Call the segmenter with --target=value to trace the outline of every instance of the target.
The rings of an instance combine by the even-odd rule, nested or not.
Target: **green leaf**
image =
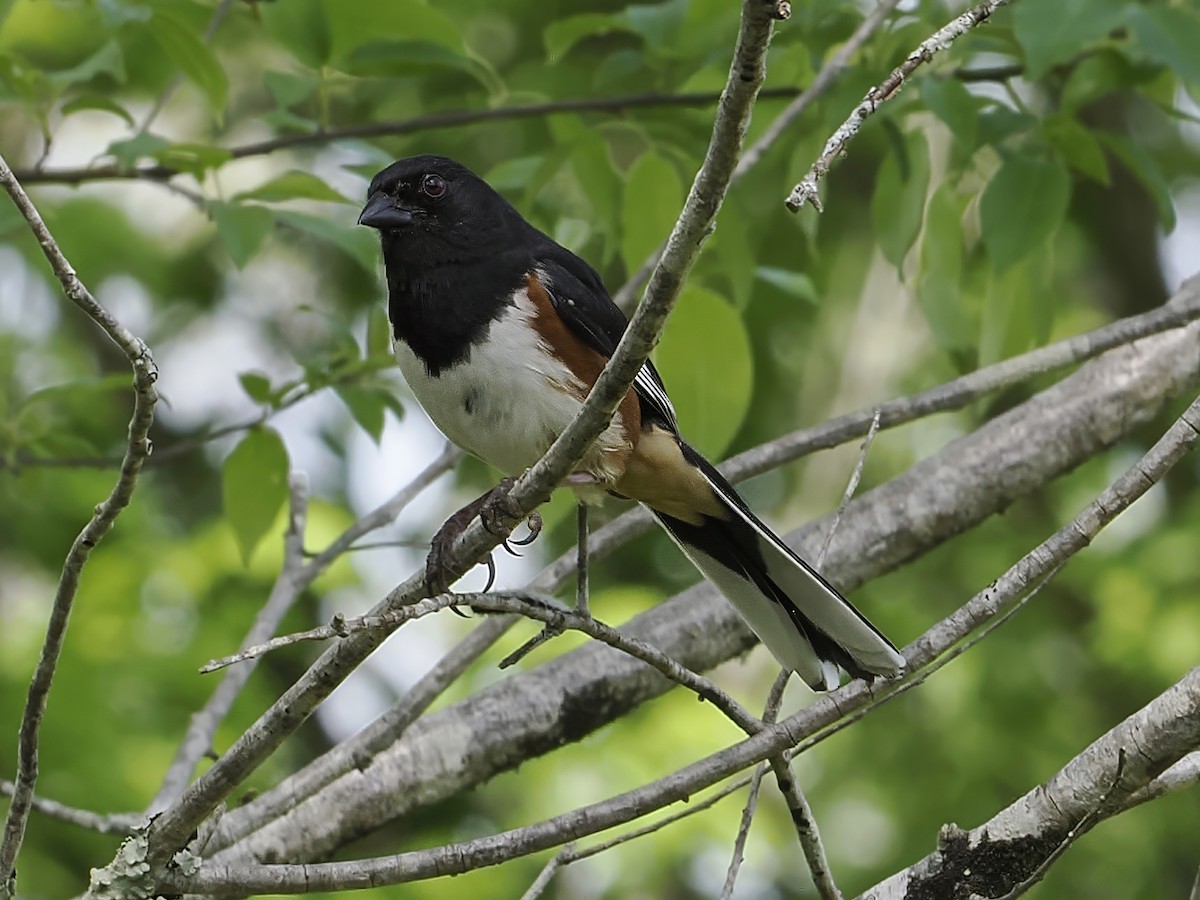
[[[808,275],[781,268],[761,266],[755,269],[756,277],[776,287],[790,296],[816,305],[820,304],[820,297],[812,280]]]
[[[111,143],[105,153],[114,157],[120,166],[127,168],[133,167],[140,159],[153,156],[170,145],[170,141],[149,132],[143,132],[129,139]]]
[[[1113,92],[1129,87],[1136,82],[1136,75],[1128,59],[1115,49],[1104,49],[1083,59],[1072,70],[1062,91],[1061,108],[1066,112],[1071,112]]]
[[[925,106],[946,124],[958,144],[969,154],[976,149],[979,118],[979,102],[957,78],[926,78],[921,81],[921,99]]]
[[[545,28],[543,38],[546,49],[547,62],[552,65],[559,63],[571,48],[584,39],[607,34],[617,31],[632,31],[629,22],[621,14],[593,13],[585,13],[571,16],[555,21]]]
[[[1026,61],[1026,77],[1032,81],[1039,80],[1053,66],[1072,59],[1092,44],[1105,36],[1119,24],[1126,5],[1122,0],[1033,0],[1033,2],[1016,4],[1014,12],[1014,35],[1025,51]]]
[[[1127,6],[1125,18],[1138,45],[1148,58],[1167,67],[1181,78],[1194,84],[1200,84],[1200,17],[1190,5],[1182,7],[1137,4]]]
[[[286,109],[307,99],[315,92],[320,85],[320,80],[309,73],[297,74],[278,71],[268,71],[263,74],[263,82],[280,108]]]
[[[917,283],[917,299],[939,346],[951,354],[960,356],[974,347],[975,330],[967,311],[963,308],[964,292],[961,284],[964,254],[963,217],[967,199],[958,194],[949,183],[944,183],[933,192],[928,203],[920,253],[920,276]]]
[[[1013,155],[1004,161],[983,192],[980,204],[982,238],[994,268],[1000,272],[1019,261],[1035,248],[1053,239],[1065,217],[1071,193],[1070,175],[1060,163],[1035,160],[1024,156]]]
[[[379,391],[360,388],[355,386],[342,386],[335,388],[335,392],[347,407],[355,420],[367,433],[378,446],[381,439],[385,423],[385,413],[387,406]]]
[[[745,325],[736,310],[719,295],[702,288],[688,287],[683,290],[655,355],[655,361],[670,391],[685,437],[706,455],[716,458],[723,454],[736,434],[748,410],[753,389],[753,366],[751,346]]]
[[[258,187],[234,196],[234,201],[254,200],[268,203],[281,202],[297,199],[306,199],[339,203],[347,203],[351,202],[315,175],[301,170],[291,170],[276,177]]]
[[[329,17],[323,0],[287,0],[287,2],[274,2],[258,4],[256,8],[267,26],[268,33],[275,38],[299,61],[315,71],[328,63],[332,56],[333,46]]]
[[[62,87],[88,82],[98,75],[107,75],[120,84],[124,84],[127,79],[124,56],[121,45],[114,39],[103,44],[99,49],[73,68],[48,73],[48,81],[52,84]]]
[[[256,206],[246,206],[227,203],[214,203],[211,207],[212,215],[220,236],[231,258],[238,268],[243,268],[259,249],[272,228],[274,218],[269,210]]]
[[[189,22],[171,9],[161,5],[155,7],[154,14],[148,24],[149,32],[164,50],[169,58],[180,67],[186,77],[202,91],[220,118],[223,114],[227,102],[228,84],[225,74],[212,50],[201,38]]]
[[[458,25],[455,20],[436,7],[417,0],[324,0],[327,19],[330,25],[332,40],[332,60],[342,62],[364,46],[372,43],[393,41],[397,43],[432,44],[459,55],[465,53],[465,47]]]
[[[253,371],[239,373],[239,381],[244,391],[254,402],[265,405],[272,402],[272,385],[269,377],[261,373]]]
[[[273,213],[276,220],[333,244],[345,252],[371,274],[375,273],[379,265],[380,255],[378,237],[368,229],[355,227],[351,216],[342,220],[325,218],[287,210],[278,210]]]
[[[622,257],[629,272],[635,272],[656,249],[665,242],[677,217],[683,201],[683,188],[674,167],[665,159],[650,151],[639,157],[629,172],[624,189],[622,215]]]
[[[428,41],[390,40],[380,39],[362,44],[344,57],[339,68],[350,74],[375,77],[402,77],[426,75],[432,70],[440,69],[460,72],[472,76],[484,87],[490,89],[494,86],[489,76],[488,70],[473,59],[454,49]]]
[[[928,145],[923,133],[916,131],[906,136],[903,145],[904,153],[890,152],[885,158],[877,177],[871,208],[877,239],[884,255],[897,269],[902,271],[904,259],[916,239],[920,229],[930,177],[930,165]]]
[[[232,158],[232,153],[227,149],[208,144],[192,143],[179,143],[170,145],[155,152],[153,157],[162,165],[181,170],[201,179],[207,172],[219,167]]]
[[[368,310],[365,356],[369,357],[382,356],[392,356],[392,330],[385,308],[381,305],[374,305]]]
[[[1176,215],[1170,185],[1154,156],[1147,152],[1143,145],[1130,139],[1126,136],[1110,132],[1098,132],[1097,137],[1106,145],[1148,192],[1154,201],[1158,212],[1160,223],[1168,234],[1175,229]]]
[[[1109,185],[1108,163],[1099,141],[1091,131],[1074,118],[1060,114],[1052,114],[1044,120],[1042,126],[1045,139],[1059,154],[1072,169],[1104,185]]]
[[[281,437],[274,429],[259,426],[249,431],[225,460],[222,475],[223,498],[225,514],[232,526],[243,561],[248,564],[255,550],[275,521],[287,498],[288,455]]]
[[[65,117],[77,112],[88,110],[96,110],[108,112],[121,117],[131,129],[136,124],[133,118],[125,108],[107,96],[98,94],[85,94],[76,97],[64,104],[61,109],[61,114]]]

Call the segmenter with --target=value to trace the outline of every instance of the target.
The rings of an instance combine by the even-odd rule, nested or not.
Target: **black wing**
[[[607,358],[611,357],[628,324],[625,315],[609,296],[599,276],[586,262],[556,244],[546,252],[539,255],[538,266],[543,274],[543,284],[557,313],[574,335]],[[647,360],[635,378],[633,386],[642,406],[643,414],[650,413],[674,431],[678,431],[676,415],[661,378],[651,361]]]

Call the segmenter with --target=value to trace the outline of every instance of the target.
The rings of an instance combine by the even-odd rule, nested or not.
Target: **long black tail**
[[[683,443],[684,455],[702,472],[727,514],[723,519],[705,516],[698,526],[651,509],[652,513],[698,569],[722,591],[780,663],[794,670],[815,690],[829,690],[840,684],[838,665],[856,677],[890,676],[901,672],[906,662],[890,641],[815,571],[754,515],[730,484],[692,448]]]

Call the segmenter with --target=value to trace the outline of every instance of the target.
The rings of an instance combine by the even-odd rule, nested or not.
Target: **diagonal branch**
[[[56,666],[64,643],[70,613],[88,557],[132,499],[144,462],[152,450],[148,434],[152,424],[157,394],[154,386],[158,372],[147,345],[122,326],[94,297],[78,277],[4,158],[0,155],[0,183],[21,212],[40,245],[67,298],[92,319],[125,354],[134,372],[134,406],[120,472],[108,497],[95,507],[94,514],[73,542],[65,560],[51,610],[47,633],[28,693],[18,735],[18,766],[14,789],[0,841],[0,893],[10,883],[32,805],[38,770],[38,746],[39,732]]]

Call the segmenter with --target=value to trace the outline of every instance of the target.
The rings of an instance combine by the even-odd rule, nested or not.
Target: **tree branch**
[[[92,831],[107,835],[128,835],[145,820],[141,813],[124,813],[104,814],[76,808],[51,800],[34,796],[31,801],[33,810],[61,821]],[[14,795],[16,786],[12,781],[0,780],[0,793],[10,797]]]
[[[12,799],[5,820],[0,849],[0,893],[12,882],[15,861],[24,836],[38,773],[38,737],[55,669],[65,638],[70,613],[88,557],[132,499],[145,459],[150,455],[152,445],[148,437],[157,400],[155,386],[158,372],[146,343],[124,328],[94,297],[78,277],[4,158],[0,155],[0,182],[27,222],[68,298],[94,321],[125,354],[134,372],[134,403],[121,470],[109,496],[95,507],[94,514],[74,541],[65,559],[51,610],[46,636],[28,693],[18,736],[18,767]]]
[[[469,109],[444,111],[398,120],[340,127],[299,134],[291,134],[229,148],[230,158],[235,159],[266,155],[282,150],[322,146],[340,140],[388,137],[489,122],[510,121],[568,113],[591,112],[618,112],[635,109],[707,107],[719,101],[722,95],[716,92],[669,94],[654,92],[610,97],[589,97],[492,109]],[[133,179],[164,181],[180,174],[182,169],[157,164],[126,169],[116,164],[73,168],[20,170],[17,174],[24,183],[54,183],[77,184],[96,180]],[[765,88],[759,95],[764,99],[793,98],[800,92],[794,87]]]
[[[915,896],[936,886],[939,896],[952,896],[962,889],[985,896],[997,896],[1013,888],[1037,870],[1047,855],[1054,852],[1072,830],[1084,830],[1122,810],[1122,802],[1153,782],[1156,776],[1200,745],[1200,668],[1195,668],[1164,693],[1090,745],[1051,778],[970,832],[951,826],[944,826],[935,853],[864,892],[859,900],[887,900]]]
[[[819,212],[822,208],[819,198],[818,183],[828,172],[834,161],[844,152],[847,145],[858,132],[863,122],[877,110],[878,106],[895,96],[903,86],[907,78],[921,65],[930,61],[937,52],[948,48],[958,38],[988,19],[998,8],[1007,4],[1010,0],[987,0],[959,16],[925,40],[879,85],[869,90],[863,100],[828,140],[822,153],[806,175],[792,190],[786,201],[789,210],[796,213],[807,203],[811,203]]]

